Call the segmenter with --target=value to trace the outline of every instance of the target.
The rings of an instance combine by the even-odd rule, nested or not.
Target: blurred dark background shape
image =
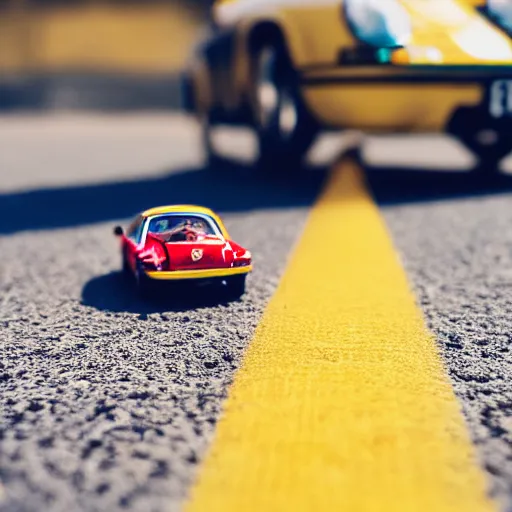
[[[173,109],[179,106],[179,74],[208,17],[209,0],[0,0],[0,109],[68,108],[127,109]]]

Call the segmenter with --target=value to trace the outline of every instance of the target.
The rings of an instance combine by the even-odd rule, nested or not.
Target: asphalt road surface
[[[304,225],[309,210],[323,182],[324,171],[316,169],[294,183],[262,181],[250,176],[243,166],[216,173],[204,168],[196,124],[178,116],[60,116],[51,117],[7,116],[0,119],[0,340],[2,344],[0,430],[0,511],[134,510],[139,511],[179,510],[214,431],[229,384]],[[493,493],[506,508],[512,500],[512,334],[512,183],[507,177],[489,181],[459,171],[471,161],[457,146],[439,139],[403,139],[371,141],[364,153],[369,163],[369,182],[431,329],[435,332],[456,392],[461,401],[482,464],[491,481]],[[146,207],[177,202],[206,204],[220,211],[234,239],[253,251],[256,267],[248,282],[248,292],[240,302],[218,303],[214,299],[182,301],[180,296],[153,303],[142,303],[119,274],[120,259],[112,228]],[[435,170],[409,169],[427,164]]]

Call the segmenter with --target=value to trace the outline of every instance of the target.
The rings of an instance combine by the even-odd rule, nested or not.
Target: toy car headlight
[[[407,45],[411,38],[412,30],[410,18],[406,10],[399,4],[397,0],[344,0],[343,7],[344,14],[347,22],[354,35],[362,42],[374,47],[383,48],[394,48]]]

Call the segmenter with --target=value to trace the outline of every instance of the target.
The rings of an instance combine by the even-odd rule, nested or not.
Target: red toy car
[[[125,233],[121,226],[114,227],[114,234],[121,238],[123,269],[125,273],[134,275],[139,291],[145,295],[154,281],[195,282],[200,284],[221,283],[225,285],[230,296],[237,298],[244,294],[247,274],[252,271],[252,257],[250,252],[231,240],[225,227],[220,218],[211,209],[190,205],[174,205],[153,208],[138,215]]]

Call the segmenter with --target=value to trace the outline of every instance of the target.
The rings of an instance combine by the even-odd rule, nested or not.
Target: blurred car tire
[[[512,139],[511,122],[508,118],[492,119],[483,108],[460,107],[454,115],[449,125],[448,132],[455,134],[461,141],[477,158],[477,163],[475,171],[484,174],[495,174],[499,172],[499,164],[512,150]]]
[[[288,56],[283,42],[276,38],[272,41],[259,41],[253,47],[251,63],[251,86],[249,94],[254,126],[257,134],[259,151],[258,166],[263,170],[282,173],[292,173],[299,168],[304,157],[314,141],[319,130],[317,124],[308,111],[302,99],[298,85],[297,75]]]
[[[228,159],[219,154],[215,148],[213,141],[213,131],[215,128],[215,123],[212,114],[208,111],[200,114],[201,135],[202,143],[205,153],[205,165],[209,170],[218,171],[228,165],[229,161]]]

